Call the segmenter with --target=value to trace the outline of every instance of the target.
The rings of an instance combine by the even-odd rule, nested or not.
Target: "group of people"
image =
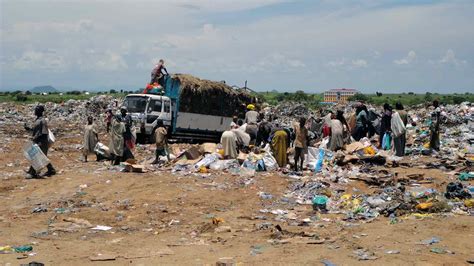
[[[230,129],[224,132],[221,137],[221,142],[224,152],[224,158],[229,159],[233,159],[238,157],[239,151],[247,151],[253,146],[263,146],[269,144],[279,167],[286,167],[288,160],[287,150],[292,146],[295,151],[294,157],[295,161],[294,167],[295,171],[302,170],[304,165],[304,154],[306,153],[309,141],[309,136],[305,118],[301,117],[298,122],[293,124],[291,128],[283,127],[278,123],[276,118],[272,118],[266,119],[264,115],[257,112],[253,104],[249,104],[244,119],[239,119],[235,115],[230,125]]]
[[[135,138],[133,133],[132,120],[131,116],[127,112],[127,108],[123,105],[120,109],[120,113],[114,115],[111,109],[107,109],[105,120],[106,126],[106,130],[109,135],[109,154],[98,154],[95,149],[97,144],[99,141],[98,129],[93,117],[89,116],[87,120],[87,124],[84,129],[83,152],[84,162],[88,161],[88,155],[95,154],[98,161],[102,159],[108,159],[112,161],[112,164],[117,165],[121,162],[134,158],[133,152],[132,152],[135,146]]]
[[[222,134],[221,141],[225,159],[237,158],[240,151],[249,151],[252,146],[264,147],[268,143],[278,164],[282,168],[287,166],[289,150],[293,150],[294,156],[294,171],[302,170],[304,166],[304,160],[310,140],[310,129],[318,128],[319,132],[311,137],[322,138],[328,137],[327,148],[332,151],[337,151],[342,149],[353,141],[358,141],[365,137],[372,138],[376,133],[378,137],[378,148],[387,149],[384,144],[387,140],[393,138],[393,146],[396,156],[404,156],[405,152],[407,126],[410,121],[408,114],[401,103],[395,103],[395,110],[388,104],[383,104],[383,111],[379,114],[373,109],[369,109],[363,104],[358,104],[355,108],[355,113],[350,116],[347,121],[342,110],[333,111],[328,109],[319,119],[301,117],[291,125],[286,127],[282,126],[275,117],[266,117],[255,110],[257,108],[252,104],[248,104],[244,120],[234,116],[229,129]],[[110,108],[106,112],[106,130],[110,137],[109,148],[110,153],[108,157],[114,165],[134,158],[133,151],[135,143],[131,116],[127,113],[127,109],[124,105],[115,116]],[[44,116],[45,109],[43,105],[37,105],[34,112],[36,117],[32,127],[25,125],[26,130],[32,131],[32,141],[39,146],[42,152],[47,156],[49,147],[49,131],[47,121]],[[98,161],[103,158],[94,151],[99,140],[98,130],[93,117],[89,116],[84,130],[83,153],[85,163],[89,155],[95,153]],[[156,150],[154,164],[159,163],[162,156],[169,158],[167,130],[162,121],[158,121],[154,134],[155,138]],[[440,151],[440,139],[439,135],[441,113],[438,101],[433,101],[434,110],[430,117],[430,150]],[[49,162],[45,176],[51,176],[56,174],[54,167]],[[40,174],[31,166],[27,172],[31,178],[37,178]]]
[[[356,110],[354,115],[351,119],[355,125],[351,133],[354,140],[357,141],[365,137],[371,138],[376,134],[378,134],[379,138],[378,144],[379,148],[386,149],[383,144],[393,138],[393,140],[396,156],[404,156],[405,152],[406,138],[406,129],[408,122],[408,115],[403,106],[400,102],[396,102],[394,110],[387,102],[383,106],[383,110],[380,115],[373,108],[368,111],[367,107],[363,104],[356,106]]]
[[[234,118],[229,129],[222,134],[221,141],[226,159],[237,158],[240,150],[248,150],[249,146],[263,146],[268,143],[279,166],[286,167],[288,162],[288,153],[294,153],[294,162],[293,167],[296,172],[304,167],[304,160],[310,140],[310,136],[317,141],[327,137],[327,149],[333,151],[343,150],[346,145],[364,138],[372,139],[380,149],[393,149],[396,156],[403,157],[405,153],[407,128],[409,122],[409,117],[402,104],[398,101],[393,109],[388,103],[383,105],[383,110],[379,113],[373,108],[368,109],[366,105],[359,103],[355,106],[355,112],[346,118],[343,110],[331,110],[321,111],[321,118],[311,118],[300,117],[289,126],[283,127],[271,119],[265,119],[264,115],[257,112],[252,104],[247,106],[248,110],[244,119]],[[439,152],[439,134],[440,120],[439,101],[433,101],[434,111],[431,116],[431,125],[430,148]],[[310,128],[318,128],[317,132],[308,133]],[[378,135],[377,139],[372,137]]]

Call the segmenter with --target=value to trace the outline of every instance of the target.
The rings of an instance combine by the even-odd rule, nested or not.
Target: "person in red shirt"
[[[164,64],[164,60],[162,59],[160,59],[158,63],[152,71],[151,74],[151,79],[150,84],[158,83],[159,84],[163,87],[163,78],[165,74],[168,75],[167,69],[166,68]]]

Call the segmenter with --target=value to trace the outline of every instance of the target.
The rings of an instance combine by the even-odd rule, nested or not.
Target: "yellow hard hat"
[[[252,104],[248,104],[247,107],[247,109],[252,110],[256,109],[254,108],[256,107]]]

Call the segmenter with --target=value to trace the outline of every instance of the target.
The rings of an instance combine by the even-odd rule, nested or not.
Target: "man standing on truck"
[[[151,74],[151,79],[150,84],[158,83],[159,84],[163,87],[164,87],[163,80],[164,74],[169,75],[168,74],[167,70],[164,64],[164,60],[162,59],[160,59],[158,63],[152,71]]]

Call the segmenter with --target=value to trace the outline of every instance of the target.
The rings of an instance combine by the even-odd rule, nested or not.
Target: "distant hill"
[[[31,92],[34,93],[47,93],[58,92],[55,88],[49,85],[45,86],[37,86],[31,89]]]

